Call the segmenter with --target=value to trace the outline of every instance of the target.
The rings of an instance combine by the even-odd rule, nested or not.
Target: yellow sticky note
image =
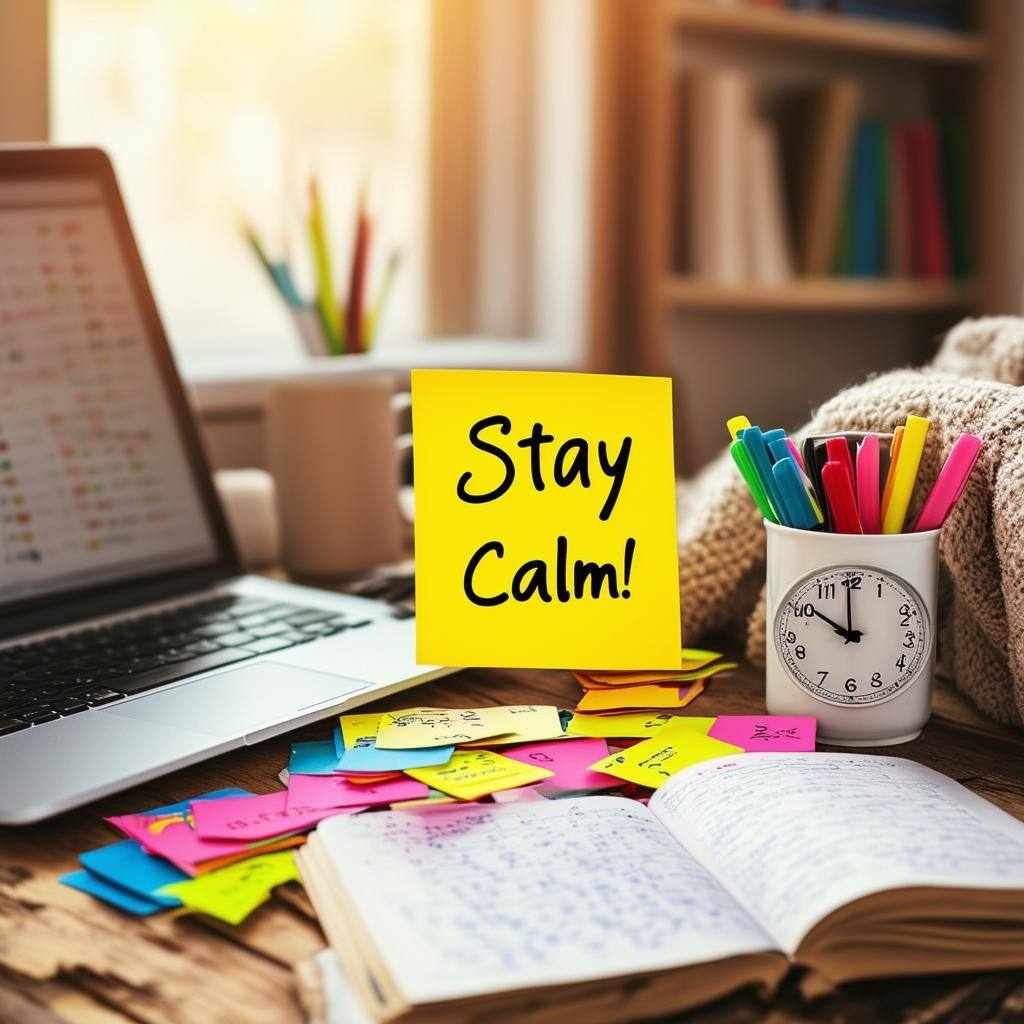
[[[682,708],[691,702],[703,691],[704,683],[699,680],[682,687],[649,685],[591,690],[586,690],[576,709],[585,713],[626,709],[651,708]]]
[[[416,769],[407,769],[406,774],[438,790],[463,800],[472,800],[494,792],[518,787],[540,781],[556,773],[534,765],[527,765],[497,753],[484,750],[456,751],[447,765]]]
[[[538,742],[563,738],[565,734],[557,708],[553,706],[506,706],[494,708],[480,709],[486,712],[487,721],[496,727],[503,724],[507,726],[509,731],[500,734],[490,739],[476,741],[460,745],[465,747],[503,745]]]
[[[195,878],[165,886],[160,891],[177,897],[189,909],[207,914],[236,926],[268,898],[272,887],[299,878],[292,851],[285,851],[253,857],[201,875]]]
[[[656,684],[666,685],[691,682],[708,678],[712,676],[733,670],[738,666],[736,662],[722,662],[718,664],[699,669],[669,673],[621,673],[621,678],[612,673],[573,672],[577,679],[585,688],[602,688]]]
[[[559,737],[563,731],[556,707],[526,705],[460,709],[417,708],[387,713],[381,716],[376,741],[379,750],[396,749],[426,748],[453,744],[457,745],[508,737],[510,742],[531,742]]]
[[[743,749],[708,736],[699,730],[683,725],[673,724],[662,728],[651,738],[591,765],[591,770],[603,772],[646,787],[658,788],[670,777],[683,768],[700,761],[733,753],[744,754]]]
[[[416,484],[416,544],[417,656],[420,663],[501,667],[635,669],[678,668],[681,650],[671,392],[669,378],[542,372],[413,370],[412,381]]]
[[[612,715],[580,714],[576,712],[565,730],[569,735],[608,738],[646,738],[670,723],[674,723],[706,733],[715,721],[715,717],[678,716],[666,713],[643,713]]]
[[[381,714],[348,714],[339,716],[339,722],[345,751],[355,749],[358,745],[372,746],[378,730]]]

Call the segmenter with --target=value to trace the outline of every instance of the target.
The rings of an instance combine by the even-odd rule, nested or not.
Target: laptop
[[[415,663],[414,620],[383,603],[243,574],[139,256],[109,160],[99,149],[0,148],[0,824],[27,824],[231,749],[250,744],[447,672]]]

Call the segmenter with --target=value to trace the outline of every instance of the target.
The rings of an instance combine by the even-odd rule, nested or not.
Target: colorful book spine
[[[915,186],[912,194],[914,201],[914,221],[917,255],[915,261],[920,276],[932,279],[947,279],[950,275],[950,245],[944,198],[937,126],[933,121],[921,120],[910,123],[912,181]]]
[[[854,147],[851,212],[853,275],[859,277],[877,277],[880,272],[880,263],[882,210],[879,173],[880,123],[866,119],[859,125]]]
[[[945,205],[950,237],[952,272],[954,277],[961,279],[968,277],[971,272],[967,201],[967,160],[965,131],[962,122],[945,118],[941,123],[942,150],[945,192]]]

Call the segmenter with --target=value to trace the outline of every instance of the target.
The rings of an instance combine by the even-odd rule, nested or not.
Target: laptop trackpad
[[[261,662],[192,681],[176,687],[105,709],[107,713],[221,737],[236,737],[297,717],[303,710],[335,701],[340,703],[346,695],[368,688],[366,681],[268,662]]]

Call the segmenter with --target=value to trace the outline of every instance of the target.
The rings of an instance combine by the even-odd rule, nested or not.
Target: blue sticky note
[[[343,772],[377,772],[398,771],[414,768],[428,767],[446,764],[451,758],[454,752],[454,746],[430,748],[416,748],[400,750],[387,750],[379,749],[374,745],[358,744],[351,749],[345,751],[339,763],[339,770]]]
[[[129,839],[82,853],[79,858],[81,865],[95,876],[139,896],[166,906],[177,906],[181,903],[175,896],[157,895],[157,890],[166,885],[186,880],[190,877],[162,857],[148,854],[137,841]]]
[[[136,894],[96,876],[86,870],[80,870],[63,876],[59,879],[60,883],[86,893],[133,915],[144,916],[166,909],[166,905]]]
[[[332,733],[335,752],[338,759],[342,757],[345,751],[345,747],[342,732],[339,726],[335,726]]]
[[[292,744],[288,768],[289,774],[322,775],[330,775],[339,769],[339,758],[333,741],[313,741]]]

